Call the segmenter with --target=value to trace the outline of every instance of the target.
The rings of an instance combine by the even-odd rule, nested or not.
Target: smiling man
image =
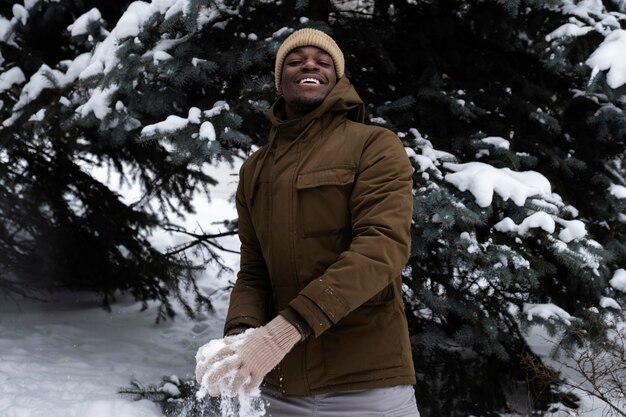
[[[268,142],[242,165],[236,198],[241,246],[240,272],[232,292],[225,327],[224,348],[213,354],[202,348],[197,353],[196,379],[213,395],[250,393],[262,383],[261,391],[270,417],[310,415],[321,416],[376,416],[419,417],[414,396],[415,375],[402,296],[401,272],[409,256],[412,207],[412,168],[400,140],[389,130],[364,124],[364,104],[345,75],[344,55],[332,38],[320,31],[304,28],[291,34],[278,49],[275,65],[275,82],[279,98],[266,113],[272,124]]]

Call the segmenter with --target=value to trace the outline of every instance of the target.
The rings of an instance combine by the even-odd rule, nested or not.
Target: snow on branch
[[[517,206],[523,206],[527,198],[535,196],[542,196],[549,197],[551,193],[551,184],[543,175],[534,171],[517,172],[507,168],[496,168],[488,164],[479,162],[470,162],[462,164],[444,163],[443,167],[455,173],[445,175],[445,180],[454,185],[461,191],[470,191],[474,196],[479,207],[488,207],[492,202],[494,193],[498,194],[504,201],[511,199]]]

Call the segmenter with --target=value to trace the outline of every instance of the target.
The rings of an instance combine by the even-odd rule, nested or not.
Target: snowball
[[[523,309],[524,314],[526,314],[528,320],[532,321],[534,317],[539,317],[545,320],[558,320],[563,322],[567,325],[571,325],[572,316],[567,312],[561,308],[553,304],[533,304],[525,303]]]
[[[583,238],[587,233],[585,225],[582,221],[576,220],[571,220],[571,221],[559,219],[558,218],[557,222],[565,228],[559,232],[559,239],[567,243],[577,239]]]
[[[470,162],[464,164],[444,163],[444,167],[456,173],[445,175],[445,180],[453,184],[462,191],[469,190],[474,196],[478,205],[482,207],[488,207],[492,202],[494,191],[504,200],[512,199],[516,205],[523,206],[527,197],[550,195],[551,191],[551,186],[548,180],[542,175],[534,171],[518,172],[505,168],[499,169],[487,164],[479,162]]]
[[[607,82],[611,88],[615,89],[626,83],[626,30],[613,30],[584,63],[592,68],[596,68],[600,70],[608,70],[607,77]]]
[[[609,188],[609,193],[615,197],[619,199],[623,199],[626,198],[626,187],[620,185],[612,184]]]
[[[622,292],[626,293],[626,270],[622,269],[617,269],[619,270],[616,270],[612,278],[609,282],[610,286],[615,289]]]

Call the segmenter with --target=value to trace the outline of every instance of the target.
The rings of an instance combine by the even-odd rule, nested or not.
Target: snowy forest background
[[[158,325],[150,329],[156,333],[182,322],[218,329],[236,265],[236,219],[232,207],[210,203],[219,178],[234,191],[236,166],[264,141],[269,128],[263,114],[274,99],[273,57],[283,39],[295,29],[312,26],[332,34],[346,56],[346,73],[366,103],[369,123],[385,126],[400,136],[415,167],[412,253],[404,273],[405,297],[417,374],[416,396],[422,416],[626,414],[626,326],[622,310],[626,297],[626,0],[415,0],[323,1],[183,0],[121,1],[95,0],[26,0],[0,2],[0,294],[0,322],[13,316],[7,304],[30,306],[72,294],[72,301],[96,298],[111,313],[138,304]],[[182,415],[180,405],[194,396],[190,375],[125,390],[160,403],[167,416]],[[6,396],[0,407],[9,417],[39,415]],[[6,390],[15,374],[0,365],[0,386]],[[115,415],[96,407],[82,416]],[[210,211],[198,210],[197,201],[205,201]],[[207,413],[195,406],[184,415]]]

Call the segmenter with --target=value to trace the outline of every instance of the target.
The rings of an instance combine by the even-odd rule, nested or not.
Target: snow
[[[544,37],[548,42],[554,39],[565,37],[575,37],[582,36],[593,30],[593,28],[588,26],[582,27],[578,25],[571,23],[566,23]]]
[[[553,233],[555,229],[555,222],[552,216],[547,213],[543,212],[535,212],[529,216],[524,219],[518,227],[518,235],[524,236],[528,233],[530,229],[536,228],[540,228],[549,233]]]
[[[613,308],[611,309],[621,310],[621,306],[612,298],[608,297],[601,297],[599,302],[601,307],[604,308]]]
[[[209,392],[215,391],[219,392],[222,399],[220,406],[221,415],[227,415],[234,414],[235,409],[238,408],[239,414],[248,417],[260,417],[265,415],[265,406],[260,397],[260,390],[258,387],[254,388],[250,394],[246,394],[241,391],[237,393],[236,398],[231,398],[229,387],[235,375],[234,371],[228,374],[220,380],[218,386],[212,387],[208,385],[208,373],[212,370],[221,365],[224,361],[217,361],[212,366],[205,370],[202,380],[200,388],[196,394],[196,399],[201,400],[207,396]],[[229,345],[234,346],[242,344],[254,329],[248,329],[243,333],[225,338],[212,340],[199,348],[196,354],[196,361],[200,367],[206,367],[207,363],[222,349]],[[232,355],[227,360],[235,359]]]
[[[92,94],[88,101],[76,109],[76,112],[85,117],[92,113],[93,113],[95,117],[101,120],[110,113],[110,102],[111,104],[113,93],[114,95],[118,88],[117,86],[112,86],[103,88],[99,87],[92,90]]]
[[[522,207],[528,197],[537,196],[549,196],[551,192],[551,186],[548,180],[542,175],[533,171],[518,172],[505,168],[496,168],[488,164],[477,162],[470,162],[462,164],[450,163],[443,163],[444,168],[455,172],[445,175],[445,180],[456,186],[461,191],[470,191],[474,196],[479,207],[488,207],[491,203],[495,192],[504,200],[510,199],[517,205]]]
[[[71,36],[73,37],[81,35],[85,35],[89,33],[88,26],[93,22],[97,22],[103,20],[100,11],[96,8],[92,8],[92,9],[80,16],[70,25],[66,28],[70,31]]]
[[[201,110],[195,107],[189,109],[187,118],[183,118],[179,116],[173,115],[168,116],[165,121],[159,122],[155,124],[145,126],[141,132],[141,136],[153,136],[159,134],[165,134],[188,127],[189,123],[198,124],[200,123]]]
[[[215,129],[212,123],[208,121],[207,121],[203,123],[202,124],[199,131],[200,138],[205,139],[209,141],[214,141],[216,138],[216,134]]]
[[[509,232],[517,232],[518,228],[518,226],[511,218],[507,217],[502,220],[494,225],[495,230],[506,233]]]
[[[563,228],[559,234],[559,239],[567,243],[577,239],[580,239],[586,236],[587,232],[585,226],[583,222],[578,220],[572,220],[570,221],[561,219],[557,219],[557,221]]]
[[[14,18],[18,21],[24,26],[27,22],[29,15],[28,11],[22,5],[18,4],[14,4],[12,8],[12,10]]]
[[[620,185],[612,184],[609,188],[609,193],[615,197],[619,199],[622,199],[626,198],[626,187]]]
[[[0,41],[7,42],[11,37],[13,33],[13,26],[11,22],[9,20],[2,16],[0,16]]]
[[[536,317],[548,320],[560,321],[567,325],[570,325],[573,318],[569,313],[554,304],[549,303],[545,304],[536,304],[524,303],[523,312],[526,316],[528,321],[532,321]]]
[[[0,93],[10,89],[15,85],[23,83],[26,79],[24,74],[19,67],[13,67],[4,72],[0,76]]]
[[[622,292],[626,293],[626,270],[620,268],[620,269],[616,270],[612,278],[609,282],[610,286],[615,289]]]
[[[89,58],[89,53],[80,54],[74,61],[68,61],[69,65],[65,73],[57,69],[53,69],[44,63],[24,86],[21,91],[19,99],[13,108],[14,116],[27,105],[38,97],[44,89],[51,88],[62,88],[67,86],[75,81],[79,73],[84,69],[88,62]],[[13,119],[9,119],[4,122],[5,127],[12,123]],[[50,80],[53,79],[54,83]]]
[[[481,142],[489,144],[495,147],[496,148],[509,149],[510,147],[510,142],[504,138],[500,137],[490,136],[492,137],[487,137],[480,139]]]
[[[161,417],[162,413],[156,404],[146,400],[135,402],[120,396],[117,390],[130,384],[132,378],[146,385],[158,383],[163,375],[172,375],[171,380],[192,378],[195,365],[194,354],[199,347],[213,339],[221,338],[229,294],[224,288],[233,280],[238,269],[238,256],[224,252],[222,261],[234,271],[218,275],[216,268],[210,264],[197,283],[209,295],[216,310],[215,315],[205,315],[196,320],[187,319],[179,306],[174,305],[179,314],[175,320],[155,325],[156,305],[150,303],[147,311],[141,311],[141,305],[127,296],[119,296],[110,313],[100,308],[100,298],[90,293],[57,293],[46,303],[19,299],[15,302],[0,295],[0,350],[2,357],[0,364],[0,415],[4,417]],[[185,219],[185,224],[191,231],[196,224],[209,233],[221,231],[217,222],[237,216],[230,199],[237,183],[236,174],[239,168],[222,164],[206,171],[221,182],[209,200],[205,194],[197,194],[192,203],[198,213]],[[164,248],[180,242],[184,237],[163,232],[154,236]],[[102,170],[91,173],[110,187],[120,184],[119,179]],[[237,250],[239,246],[238,237],[230,236],[219,240],[224,247]],[[168,382],[161,390],[173,393],[179,388]],[[119,190],[122,195],[133,194],[133,190],[125,188]],[[258,414],[241,414],[241,417],[256,417]],[[230,417],[236,414],[222,413],[220,417]],[[234,403],[224,400],[232,409]]]
[[[594,69],[594,71],[599,70],[603,71],[608,70],[607,77],[607,82],[610,87],[615,89],[626,83],[626,30],[613,30],[586,61],[585,64]]]

